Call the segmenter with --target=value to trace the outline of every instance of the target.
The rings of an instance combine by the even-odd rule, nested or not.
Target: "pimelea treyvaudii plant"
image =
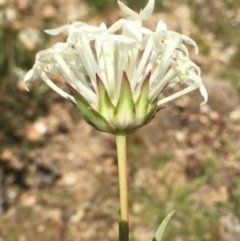
[[[166,103],[173,100],[198,88],[204,99],[203,104],[207,102],[207,93],[200,76],[200,68],[189,59],[188,48],[184,45],[192,45],[197,55],[198,49],[196,44],[190,37],[168,30],[164,22],[159,21],[154,32],[142,26],[142,22],[150,17],[154,8],[154,0],[150,0],[145,8],[137,14],[118,0],[118,5],[127,16],[125,19],[120,19],[108,28],[103,22],[98,26],[91,26],[82,22],[76,22],[51,30],[44,31],[51,35],[57,35],[63,33],[67,34],[66,42],[58,43],[48,49],[39,52],[36,56],[36,61],[33,67],[25,76],[25,84],[39,77],[56,92],[76,105],[84,119],[97,130],[114,134],[116,136],[119,176],[120,208],[120,241],[129,241],[128,202],[127,173],[126,142],[126,135],[147,124]],[[180,83],[183,88],[179,91],[171,95],[163,97],[162,93],[165,88],[169,88]],[[173,213],[169,214],[160,227],[155,236],[155,241],[160,241],[164,230],[169,219]],[[55,76],[61,76],[70,92],[65,92],[62,88],[56,85],[52,80]]]

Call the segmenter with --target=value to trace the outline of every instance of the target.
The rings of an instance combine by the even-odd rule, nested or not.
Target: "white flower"
[[[97,27],[80,22],[76,22],[53,30],[46,30],[50,34],[55,35],[65,32],[68,36],[66,43],[59,43],[46,50],[41,51],[37,54],[35,64],[25,77],[25,83],[32,80],[34,75],[37,75],[59,94],[76,104],[86,121],[99,130],[112,133],[123,132],[130,132],[149,122],[162,105],[197,88],[204,98],[203,105],[207,100],[207,92],[201,81],[200,74],[200,68],[191,61],[185,43],[194,46],[196,55],[198,51],[196,43],[188,37],[172,31],[168,31],[165,23],[159,21],[155,32],[141,26],[143,21],[150,17],[153,11],[154,0],[150,0],[145,8],[138,14],[127,7],[122,2],[118,1],[119,6],[128,18],[119,20],[108,29],[104,23]],[[162,98],[161,93],[166,87],[169,88],[179,83],[185,87],[175,94]],[[61,75],[65,80],[71,94],[54,84],[50,77]]]

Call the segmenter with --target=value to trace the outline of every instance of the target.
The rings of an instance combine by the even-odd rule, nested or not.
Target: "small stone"
[[[26,139],[31,142],[37,142],[41,141],[45,134],[47,133],[48,129],[47,125],[43,122],[42,121],[38,121],[34,123],[27,131],[26,135]]]
[[[7,0],[0,0],[0,6],[4,6],[6,4]]]
[[[104,160],[104,165],[109,166],[115,165],[114,164],[114,158],[110,157],[108,157],[108,158]]]
[[[202,133],[198,132],[197,133],[193,133],[190,137],[190,140],[193,145],[197,145],[197,144],[201,143],[204,137],[204,135]]]
[[[237,239],[235,238],[240,236],[240,222],[238,218],[233,216],[233,214],[227,214],[223,216],[222,216],[220,220],[220,224],[222,228],[222,240],[229,241],[235,240]]]
[[[71,216],[70,221],[72,223],[76,223],[80,222],[83,217],[84,217],[85,213],[85,208],[83,207],[84,208],[80,208],[75,214]]]
[[[36,231],[39,233],[43,233],[45,230],[45,226],[41,224],[39,226],[38,224]]]
[[[199,122],[205,125],[210,125],[210,121],[208,117],[205,115],[199,115]]]
[[[18,195],[19,191],[15,188],[14,187],[10,187],[10,189],[9,187],[6,193],[6,197],[7,195],[8,200],[12,201],[16,199]]]
[[[69,160],[73,160],[77,157],[76,156],[74,152],[71,152],[67,153],[67,159]]]
[[[10,8],[8,8],[5,10],[6,18],[7,22],[10,22],[17,21],[17,13],[16,9],[12,8],[8,7]]]
[[[20,21],[13,21],[9,23],[9,28],[14,31],[17,32],[21,29],[22,29],[22,25]]]
[[[186,96],[182,96],[181,98],[175,100],[174,104],[179,107],[184,108],[186,108],[189,104],[190,99],[189,96],[185,95]]]
[[[20,234],[18,238],[18,241],[27,241],[26,236],[22,234]]]
[[[220,118],[220,116],[218,112],[216,111],[211,111],[210,114],[210,119],[213,121],[218,121]]]
[[[7,149],[3,151],[0,156],[0,159],[6,163],[8,167],[9,167],[16,170],[20,170],[22,169],[24,165],[23,164],[19,159],[18,156],[15,155],[11,150]]]
[[[23,193],[20,197],[20,201],[23,206],[28,207],[33,207],[36,203],[36,197],[31,195],[26,194],[28,193]]]
[[[26,90],[23,80],[19,80],[17,83],[17,89],[22,92],[26,92]]]
[[[209,105],[206,104],[200,107],[200,112],[204,114],[208,114],[209,113],[211,109],[210,109]]]
[[[185,141],[187,136],[186,132],[177,130],[176,132],[175,130],[175,137],[178,142],[184,142]]]
[[[60,181],[60,184],[70,186],[76,184],[78,180],[77,176],[74,174],[74,173],[70,172],[65,174],[64,175]]]
[[[36,49],[36,48],[40,41],[40,32],[38,30],[29,28],[30,29],[24,29],[20,31],[18,37],[20,41],[23,45],[26,50],[30,52]]]
[[[30,1],[28,0],[17,0],[17,4],[15,5],[17,5],[17,9],[20,11],[26,11],[28,8],[30,4]]]
[[[57,12],[55,8],[51,5],[46,5],[42,11],[42,17],[48,19],[54,18],[56,16]]]
[[[228,191],[226,186],[223,185],[216,189],[214,189],[209,186],[205,186],[198,190],[198,191],[194,196],[195,199],[200,202],[207,206],[212,206],[216,203],[221,202],[227,202],[228,200]]]
[[[239,120],[240,122],[240,108],[233,110],[230,114],[230,119],[234,121]]]
[[[141,213],[142,212],[144,207],[143,206],[142,204],[138,203],[134,203],[132,207],[133,212],[137,213]]]
[[[62,210],[59,208],[54,208],[52,209],[47,211],[46,215],[48,219],[50,219],[56,222],[60,220],[61,220],[62,216]]]
[[[12,150],[6,149],[1,153],[0,157],[2,160],[7,161],[11,160],[13,157],[13,153],[10,151]]]

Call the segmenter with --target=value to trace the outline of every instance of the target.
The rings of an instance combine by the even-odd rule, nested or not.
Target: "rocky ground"
[[[198,91],[183,97],[161,110],[150,124],[128,137],[131,235],[132,240],[142,241],[151,240],[158,223],[175,207],[177,211],[166,233],[165,240],[176,240],[237,241],[240,234],[240,185],[239,181],[240,167],[239,161],[240,125],[239,83],[224,81],[216,76],[216,69],[221,68],[224,63],[229,63],[233,47],[226,48],[225,52],[218,51],[224,47],[209,32],[202,38],[213,47],[207,55],[193,57],[203,70],[203,80],[209,94],[209,102],[200,109],[201,97]],[[49,240],[75,241],[100,240],[117,240],[118,230],[118,187],[115,142],[114,136],[98,132],[84,122],[73,105],[62,99],[54,93],[47,91],[45,87],[33,86],[41,94],[35,95],[40,98],[41,106],[29,93],[25,93],[21,83],[21,72],[17,81],[11,83],[16,86],[18,97],[25,106],[22,111],[13,114],[9,108],[0,107],[3,114],[2,119],[11,123],[10,130],[6,132],[6,123],[0,130],[0,213],[0,240],[8,241]],[[36,31],[49,24],[56,26],[64,22],[73,21],[81,17],[93,24],[101,22],[104,18],[104,14],[88,17],[86,5],[79,1],[39,1],[34,4],[30,1],[9,1],[8,11],[13,18],[9,23],[9,27],[16,31],[24,50],[34,53],[41,44],[42,34],[36,39],[32,38],[31,31]],[[170,29],[183,32],[187,35],[196,35],[200,30],[191,20],[191,8],[187,5],[173,5],[172,11],[165,13],[157,13],[147,25],[151,27],[161,18],[167,23]],[[7,92],[11,78],[5,77],[1,84],[1,96]],[[119,16],[120,12],[108,13],[107,23],[110,23]],[[8,52],[9,64],[16,67],[16,63]],[[15,8],[16,16],[12,13]]]

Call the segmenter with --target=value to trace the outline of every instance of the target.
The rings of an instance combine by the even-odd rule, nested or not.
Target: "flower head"
[[[39,52],[36,56],[36,61],[33,67],[24,78],[25,83],[32,81],[34,74],[38,76],[55,91],[76,105],[86,121],[100,131],[113,133],[124,132],[131,132],[148,123],[165,103],[199,88],[204,100],[203,105],[207,100],[207,92],[201,81],[200,68],[190,60],[186,44],[193,45],[196,54],[198,50],[196,43],[188,37],[172,31],[168,31],[166,25],[160,20],[155,32],[141,26],[143,21],[150,17],[153,11],[154,0],[149,0],[147,6],[138,14],[118,0],[119,8],[127,15],[126,19],[121,19],[108,28],[103,23],[98,26],[90,26],[81,22],[77,22],[52,30],[46,30],[47,34],[55,35],[65,32],[68,36],[66,42],[56,44],[50,48]],[[180,83],[185,88],[169,96],[162,98],[161,91]],[[51,80],[54,76],[63,76],[66,86],[70,89],[70,94],[64,91]]]

